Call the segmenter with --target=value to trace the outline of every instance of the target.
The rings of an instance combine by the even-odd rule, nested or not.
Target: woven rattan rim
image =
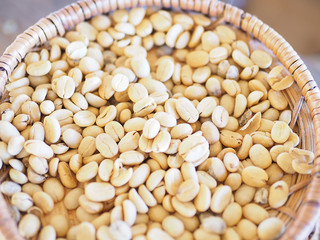
[[[16,66],[31,48],[44,43],[55,36],[62,35],[77,24],[98,14],[105,13],[118,9],[129,8],[140,6],[155,6],[176,9],[195,11],[211,17],[216,17],[224,14],[225,21],[246,32],[258,39],[268,47],[289,71],[293,76],[303,95],[309,109],[314,126],[315,142],[315,156],[314,167],[312,171],[311,181],[308,185],[305,195],[294,220],[287,229],[281,239],[303,239],[307,237],[313,229],[320,215],[320,114],[320,94],[319,89],[311,74],[301,59],[291,46],[284,38],[273,29],[254,16],[234,6],[215,0],[102,0],[82,0],[67,6],[64,8],[55,12],[40,20],[17,37],[15,41],[8,47],[0,58],[0,97],[4,92],[4,88],[8,78]],[[4,236],[8,239],[22,239],[18,232],[17,225],[11,217],[5,201],[0,193],[0,228]]]

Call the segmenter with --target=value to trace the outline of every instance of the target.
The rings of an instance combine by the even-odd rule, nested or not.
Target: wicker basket
[[[320,100],[319,88],[304,63],[283,37],[256,17],[228,4],[214,0],[153,0],[83,0],[72,4],[42,19],[17,37],[15,41],[7,48],[0,60],[0,96],[4,94],[4,87],[8,78],[17,64],[19,63],[29,50],[58,35],[62,35],[77,24],[98,14],[107,13],[114,10],[139,6],[153,6],[176,9],[195,11],[211,17],[223,16],[224,21],[247,33],[249,37],[258,39],[267,46],[294,77],[296,84],[286,90],[286,96],[294,113],[293,122],[297,119],[297,127],[301,141],[301,147],[315,152],[314,168],[311,175],[296,175],[292,178],[293,184],[290,189],[290,197],[285,206],[279,209],[278,216],[284,220],[287,225],[287,229],[281,239],[305,239],[310,235],[320,215],[320,159],[319,155],[320,147],[320,110],[319,106]],[[7,239],[22,239],[18,232],[16,224],[11,217],[4,198],[0,193],[0,230]],[[0,182],[6,177],[6,172],[3,168],[0,173]]]

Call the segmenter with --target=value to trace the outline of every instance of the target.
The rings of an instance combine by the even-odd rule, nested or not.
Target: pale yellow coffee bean
[[[143,117],[147,115],[152,112],[153,112],[157,105],[155,101],[152,97],[145,97],[134,104],[133,109],[134,113],[139,117]]]
[[[253,117],[251,111],[246,111],[243,115],[240,120],[240,126],[242,126],[239,131],[242,135],[249,134],[250,134],[256,131],[260,127],[261,119],[261,112],[256,113]]]
[[[128,88],[129,84],[129,80],[127,76],[123,74],[119,73],[118,73],[114,75],[112,79],[112,88],[117,92],[123,92]]]
[[[205,66],[209,61],[209,56],[207,52],[203,51],[193,51],[188,54],[187,53],[186,60],[187,64],[195,68]]]
[[[30,83],[29,79],[25,77],[18,79],[13,82],[9,83],[5,86],[6,90],[12,92],[16,90],[17,92],[20,88],[25,87],[27,87]]]
[[[190,100],[187,100],[189,99],[182,97],[184,98],[179,98],[176,103],[176,110],[182,119],[188,122],[189,123],[193,123],[197,121],[199,117],[199,114],[197,110]]]
[[[175,210],[180,214],[185,217],[193,217],[196,213],[196,209],[193,203],[191,202],[182,202],[177,199],[177,197],[173,197],[172,200],[172,205]]]
[[[236,228],[233,228],[229,227],[229,229],[228,227],[223,235],[223,239],[228,240],[239,240],[241,239],[239,235],[235,229]]]
[[[28,74],[32,76],[43,76],[47,74],[51,69],[51,62],[47,60],[43,60],[45,61],[40,61],[29,64],[26,69]]]
[[[151,207],[155,207],[157,205],[157,201],[153,194],[147,189],[145,185],[140,185],[138,189],[138,192],[142,199],[143,199],[147,206]]]
[[[44,192],[40,191],[38,192],[36,192],[33,196],[33,200],[36,206],[40,207],[45,214],[46,214],[52,211],[54,207],[54,202],[50,195]]]
[[[132,83],[134,84],[130,84],[128,88],[128,95],[131,101],[133,102],[137,102],[142,99],[148,96],[148,92],[146,88],[142,84],[138,83]]]
[[[291,110],[285,110],[281,112],[279,117],[279,121],[283,121],[287,123],[288,125],[291,121],[291,117],[292,113]]]
[[[282,178],[284,173],[283,172],[281,168],[275,163],[273,163],[270,167],[266,169],[266,171],[269,177],[268,184],[272,184],[281,179]]]
[[[43,184],[43,190],[50,195],[54,202],[56,202],[60,201],[64,198],[65,192],[64,187],[58,179],[54,178],[47,178]]]
[[[226,168],[229,172],[234,172],[238,171],[239,167],[240,164],[239,159],[236,154],[232,153],[233,152],[230,152],[226,153],[223,159],[224,164]]]
[[[77,186],[77,182],[76,178],[71,170],[69,166],[66,162],[60,162],[58,165],[58,171],[60,178],[62,184],[66,187],[70,188],[74,188]]]
[[[21,135],[17,136],[14,136],[9,139],[7,147],[7,151],[10,155],[14,156],[20,153],[23,149],[25,141],[25,138]]]
[[[129,82],[134,82],[136,79],[136,77],[134,73],[130,68],[126,67],[119,67],[115,68],[112,72],[113,75],[115,75],[119,73],[123,74],[123,75],[127,76],[127,77],[129,80]]]
[[[211,201],[210,208],[214,213],[222,213],[226,207],[227,207],[230,202],[232,195],[232,191],[230,187],[225,185],[223,185],[216,189],[216,190],[213,194]]]
[[[29,158],[29,163],[33,170],[38,174],[46,174],[48,171],[48,164],[47,159],[40,157],[36,157],[38,156],[31,155]]]
[[[272,89],[270,89],[268,93],[268,98],[270,102],[271,106],[278,110],[283,110],[287,108],[288,104],[288,102],[284,95],[281,91],[276,91]]]
[[[190,162],[194,162],[198,160],[202,157],[204,152],[205,152],[209,149],[209,145],[207,141],[204,137],[195,135],[193,135],[182,141],[182,142],[179,146],[179,155],[186,161]]]
[[[224,107],[220,106],[218,106],[214,108],[212,115],[212,122],[219,128],[223,128],[227,125],[228,121],[229,115],[227,111]]]
[[[203,136],[205,137],[209,144],[212,144],[218,141],[219,141],[220,137],[219,131],[217,127],[210,121],[205,121],[201,126],[201,131],[203,132]]]
[[[216,27],[215,31],[219,38],[222,43],[226,43],[231,44],[236,38],[235,32],[229,27],[228,26],[220,25]]]
[[[194,28],[193,35],[192,33],[191,38],[188,45],[189,48],[193,48],[197,46],[200,43],[202,34],[204,31],[204,27],[200,25],[198,25]]]
[[[96,239],[95,234],[96,236],[96,230],[92,223],[87,222],[83,222],[79,224],[77,228],[76,239],[79,240],[83,240],[85,239],[92,240]]]
[[[232,57],[235,62],[239,65],[244,68],[246,67],[250,67],[254,65],[254,64],[250,58],[248,58],[245,54],[240,51],[236,49],[232,52]]]
[[[54,228],[50,225],[47,225],[43,227],[42,228],[40,232],[38,237],[39,239],[40,240],[52,240],[56,239],[56,233]]]
[[[121,161],[123,164],[131,166],[139,164],[145,159],[143,154],[137,151],[135,151],[131,150],[133,151],[128,151],[121,153],[119,157],[120,157]]]
[[[227,147],[230,147],[235,148],[241,146],[243,138],[241,134],[227,130],[226,131],[225,129],[220,131],[220,139],[221,143]]]
[[[149,63],[146,58],[139,56],[134,56],[131,60],[130,64],[132,69],[137,77],[142,78],[148,77],[150,73],[150,67]]]
[[[245,219],[241,219],[236,228],[239,235],[244,239],[256,239],[257,237],[257,227],[254,223],[249,220]]]
[[[170,168],[166,173],[164,179],[167,192],[172,195],[176,195],[177,190],[180,185],[182,182],[183,181],[182,176],[180,172],[177,168]]]
[[[216,240],[220,239],[219,235],[209,232],[201,228],[198,229],[193,232],[194,239],[198,240],[199,239],[209,239]]]
[[[174,71],[174,62],[172,59],[168,58],[161,58],[158,60],[159,62],[156,73],[156,79],[162,82],[165,82],[170,79]]]
[[[140,185],[145,183],[149,176],[150,172],[150,166],[149,168],[148,164],[143,164],[138,167],[138,168],[134,170],[132,177],[129,181],[129,186],[132,187],[138,187]]]
[[[80,182],[86,182],[93,178],[97,175],[98,169],[98,164],[95,162],[91,162],[84,165],[77,171],[76,176],[77,180]]]
[[[94,202],[87,199],[85,195],[81,195],[78,200],[80,206],[87,212],[91,214],[95,214],[101,212],[101,211],[103,208],[103,204],[101,203]]]
[[[185,97],[186,97],[191,100],[196,100],[201,101],[206,95],[207,97],[207,91],[205,87],[200,84],[198,84],[196,83],[191,86],[187,87],[184,92]]]
[[[227,59],[228,55],[228,50],[224,47],[216,47],[212,49],[211,50],[209,54],[209,59],[211,63],[216,64],[217,64],[226,59]]]
[[[212,97],[206,97],[202,99],[197,106],[197,109],[199,113],[200,117],[209,117],[212,113],[217,104],[216,100]]]
[[[279,153],[272,153],[275,154],[275,155],[278,154],[276,157],[276,161],[279,167],[286,173],[290,174],[294,174],[295,172],[292,165],[293,160],[289,153],[287,152],[281,152]],[[277,151],[281,149],[280,147]]]
[[[73,79],[71,77],[67,76],[61,76],[61,77],[53,79],[52,82],[52,89],[59,97],[68,99],[69,98],[72,96],[75,91],[75,83]]]
[[[216,157],[212,157],[214,158],[210,158],[207,162],[209,166],[208,165],[208,170],[209,174],[217,180],[219,181],[223,181],[226,179],[227,175],[227,170],[225,166],[222,161],[218,158]]]
[[[249,153],[250,158],[252,161],[256,166],[264,169],[270,166],[272,162],[272,160],[269,152],[265,147],[260,144],[255,144],[250,148]]]
[[[227,226],[235,226],[239,222],[242,217],[242,208],[238,203],[234,202],[228,205],[223,212],[222,217],[224,220]]]
[[[74,115],[73,119],[76,124],[81,127],[86,127],[90,126],[94,124],[96,120],[96,116],[91,112],[87,110],[82,110],[84,111],[80,111],[75,114]]]
[[[109,200],[113,198],[115,194],[115,189],[111,184],[107,183],[92,182],[85,186],[85,194],[88,199],[92,201],[100,202]]]
[[[61,214],[56,214],[52,216],[49,221],[49,224],[54,227],[55,231],[56,231],[57,237],[61,237],[65,236],[69,228],[69,222],[67,218],[68,217]]]
[[[25,214],[21,219],[19,223],[18,229],[21,236],[28,238],[30,238],[36,235],[40,229],[41,223],[39,219],[36,215],[32,214]]]
[[[112,174],[113,168],[113,161],[109,159],[105,159],[99,164],[98,173],[99,177],[104,181],[109,181],[110,178]]]
[[[204,217],[201,219],[202,225],[201,225],[203,229],[209,233],[219,234],[223,234],[225,232],[226,228],[226,224],[222,218],[217,216],[213,216],[208,214],[208,216]]]
[[[179,201],[183,202],[187,202],[191,201],[198,195],[200,188],[199,183],[193,179],[188,179],[181,183],[177,190],[176,196]]]
[[[104,129],[106,133],[107,133],[117,142],[119,142],[124,136],[124,129],[122,125],[118,122],[116,121],[112,121],[106,124]]]
[[[253,200],[255,193],[256,189],[255,188],[245,184],[242,184],[236,191],[234,197],[235,195],[235,201],[241,205],[242,206],[246,204],[247,204]]]
[[[164,231],[159,227],[155,227],[151,229],[147,232],[147,239],[154,240],[159,239],[159,238],[168,240],[172,240],[175,238],[172,238],[169,234]]]
[[[289,138],[291,131],[291,130],[287,123],[281,121],[277,121],[273,126],[271,132],[271,136],[273,141],[277,143],[284,143]]]
[[[170,27],[172,23],[172,19],[170,14],[167,11],[161,10],[159,12],[155,13],[150,16],[150,21],[152,22],[153,28],[157,31],[165,31],[169,30]]]
[[[33,201],[32,197],[28,194],[24,192],[17,192],[13,194],[11,198],[11,204],[16,207],[19,211],[26,212],[29,208],[33,206]]]
[[[66,194],[65,199],[64,197],[63,202],[65,206],[68,210],[75,210],[79,205],[78,199],[79,199],[81,195],[83,195],[84,192],[82,188],[74,188]]]
[[[100,133],[96,138],[96,147],[97,149],[104,157],[109,158],[110,158],[114,156],[118,153],[118,146],[111,136],[109,134],[105,133]]]
[[[232,44],[232,48],[234,49],[238,49],[239,50],[248,56],[250,55],[250,51],[248,45],[245,41],[241,40],[236,40],[238,41],[234,41]]]
[[[48,159],[50,159],[53,155],[53,151],[45,142],[38,140],[29,140],[24,143],[24,149],[29,153],[36,156],[41,157]]]
[[[284,205],[286,202],[288,198],[289,190],[289,188],[286,182],[282,181],[277,181],[270,187],[268,201],[269,205],[273,208],[278,208]]]
[[[86,74],[94,72],[100,70],[100,64],[94,58],[87,56],[86,56],[82,58],[79,63],[79,69],[80,69],[82,73],[86,75]]]
[[[198,212],[204,212],[208,210],[210,206],[211,198],[211,194],[209,186],[208,186],[205,184],[200,184],[200,187],[199,192],[195,199],[194,200],[194,204]]]
[[[258,167],[254,166],[249,166],[245,168],[244,168],[241,174],[243,182],[249,185],[250,186],[257,187],[261,187],[265,186],[267,181],[268,181],[268,176],[266,172],[262,169]]]
[[[203,66],[205,67],[201,67],[196,69],[195,70],[192,75],[192,80],[197,83],[205,83],[208,78],[209,78],[211,74],[211,69],[207,66]]]
[[[92,26],[99,31],[100,30],[104,30],[108,28],[111,24],[111,22],[108,16],[104,15],[100,15],[93,17],[91,21]]]
[[[185,14],[178,14],[180,13],[173,15],[173,23],[178,23],[182,25],[185,30],[191,30],[193,26],[194,22],[192,18],[189,15]]]
[[[237,94],[239,95],[236,95],[235,102],[234,111],[233,113],[234,117],[238,118],[245,112],[247,105],[247,100],[245,96],[246,95],[241,94]]]
[[[68,129],[62,133],[62,139],[68,147],[73,148],[78,148],[80,144],[82,139],[82,135],[76,131],[72,129]]]
[[[243,216],[257,225],[261,223],[261,222],[269,217],[269,213],[261,206],[257,204],[253,203],[249,203],[243,207]]]
[[[120,141],[118,145],[119,146],[119,150],[121,153],[124,152],[137,149],[139,145],[139,141],[140,137],[139,133],[136,131],[130,131],[132,132],[128,132]]]
[[[258,225],[258,237],[263,240],[275,239],[282,235],[285,229],[285,226],[282,220],[276,217],[271,217],[266,219]]]
[[[84,95],[89,92],[92,92],[96,90],[101,86],[102,82],[101,78],[98,76],[87,75],[83,84],[81,88],[81,93]]]
[[[162,225],[163,229],[173,237],[179,237],[184,231],[184,227],[183,222],[176,217],[171,215],[172,216],[168,216],[163,220]]]
[[[101,127],[105,127],[106,124],[112,121],[116,118],[117,114],[117,108],[113,105],[111,105],[106,107],[102,110],[101,110],[99,115],[96,119],[96,124]]]
[[[167,151],[170,145],[171,137],[170,133],[166,131],[160,131],[154,139],[152,145],[152,151],[156,153],[163,152]]]
[[[272,57],[266,52],[262,50],[259,49],[252,52],[250,57],[254,64],[258,65],[259,67],[264,69],[269,67],[271,65],[272,61]]]
[[[183,28],[182,25],[178,24],[173,24],[175,25],[171,26],[166,35],[165,42],[167,46],[173,48],[175,45],[179,35],[183,32]]]
[[[144,137],[149,138],[147,139],[152,139],[156,137],[160,130],[160,125],[159,121],[154,118],[148,119],[144,126],[143,130],[142,134],[143,132]]]
[[[0,187],[0,191],[4,194],[8,196],[12,196],[13,194],[17,192],[21,192],[21,186],[18,184],[12,181],[5,181],[1,183]]]
[[[218,47],[220,42],[219,38],[217,34],[211,31],[207,31],[203,33],[201,37],[202,48],[206,51],[208,52],[212,50],[213,48]]]
[[[165,171],[161,169],[160,169],[151,173],[146,182],[146,185],[149,191],[153,191],[159,184],[163,179],[165,174]]]
[[[83,157],[87,157],[93,155],[96,150],[96,142],[94,137],[90,136],[87,136],[82,139],[78,147],[78,153]],[[99,136],[99,133],[98,134]]]
[[[233,96],[233,97],[239,94],[241,91],[239,84],[236,82],[238,81],[232,80],[227,79],[223,81],[222,84],[223,89],[231,96]]]
[[[185,123],[181,123],[172,128],[171,133],[172,138],[177,139],[182,139],[192,134],[193,131],[191,126],[190,125],[190,124]]]
[[[188,45],[190,38],[191,35],[189,31],[185,31],[179,35],[175,44],[175,48],[178,49],[183,49]]]
[[[76,60],[83,58],[86,54],[87,52],[87,48],[83,41],[75,41],[71,43],[67,46],[66,51],[67,56],[71,59]]]
[[[94,126],[90,126],[83,129],[82,134],[83,138],[90,137],[96,137],[101,133],[103,133],[103,128],[102,128],[98,126],[92,125]],[[112,130],[107,129],[109,130],[105,132],[112,132]],[[112,125],[112,123],[114,122],[110,122],[111,127]]]

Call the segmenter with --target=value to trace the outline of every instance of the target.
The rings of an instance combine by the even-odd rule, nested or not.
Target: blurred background
[[[320,0],[256,0],[225,0],[225,2],[231,3],[255,15],[282,35],[293,47],[303,59],[312,72],[320,87],[320,32],[318,28],[320,24]],[[2,54],[6,47],[14,40],[17,35],[33,24],[42,17],[73,2],[72,0],[1,0],[0,17],[0,54]]]

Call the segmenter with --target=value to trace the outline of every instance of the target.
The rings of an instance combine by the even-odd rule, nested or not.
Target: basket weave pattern
[[[286,40],[270,27],[256,17],[237,8],[231,5],[214,0],[120,0],[83,0],[72,4],[60,10],[55,12],[40,20],[17,37],[15,41],[8,47],[0,58],[0,96],[4,93],[5,85],[8,78],[11,74],[15,67],[24,57],[29,50],[36,46],[44,43],[55,36],[62,35],[77,24],[98,14],[105,13],[118,9],[129,8],[140,6],[155,6],[176,9],[195,11],[211,17],[217,17],[224,13],[224,21],[231,24],[258,39],[268,47],[289,71],[293,76],[307,104],[309,115],[311,115],[314,127],[315,156],[314,167],[312,171],[312,176],[300,183],[299,180],[306,178],[297,178],[299,183],[294,186],[296,191],[308,184],[305,194],[301,197],[302,201],[293,211],[282,209],[288,215],[294,215],[294,219],[290,224],[281,239],[302,239],[307,237],[313,229],[320,215],[320,99],[320,92],[311,74],[303,62],[298,55]],[[18,232],[15,222],[11,218],[3,196],[0,193],[0,228],[2,232],[7,239],[22,239]],[[291,109],[294,109],[296,103],[291,103]]]

